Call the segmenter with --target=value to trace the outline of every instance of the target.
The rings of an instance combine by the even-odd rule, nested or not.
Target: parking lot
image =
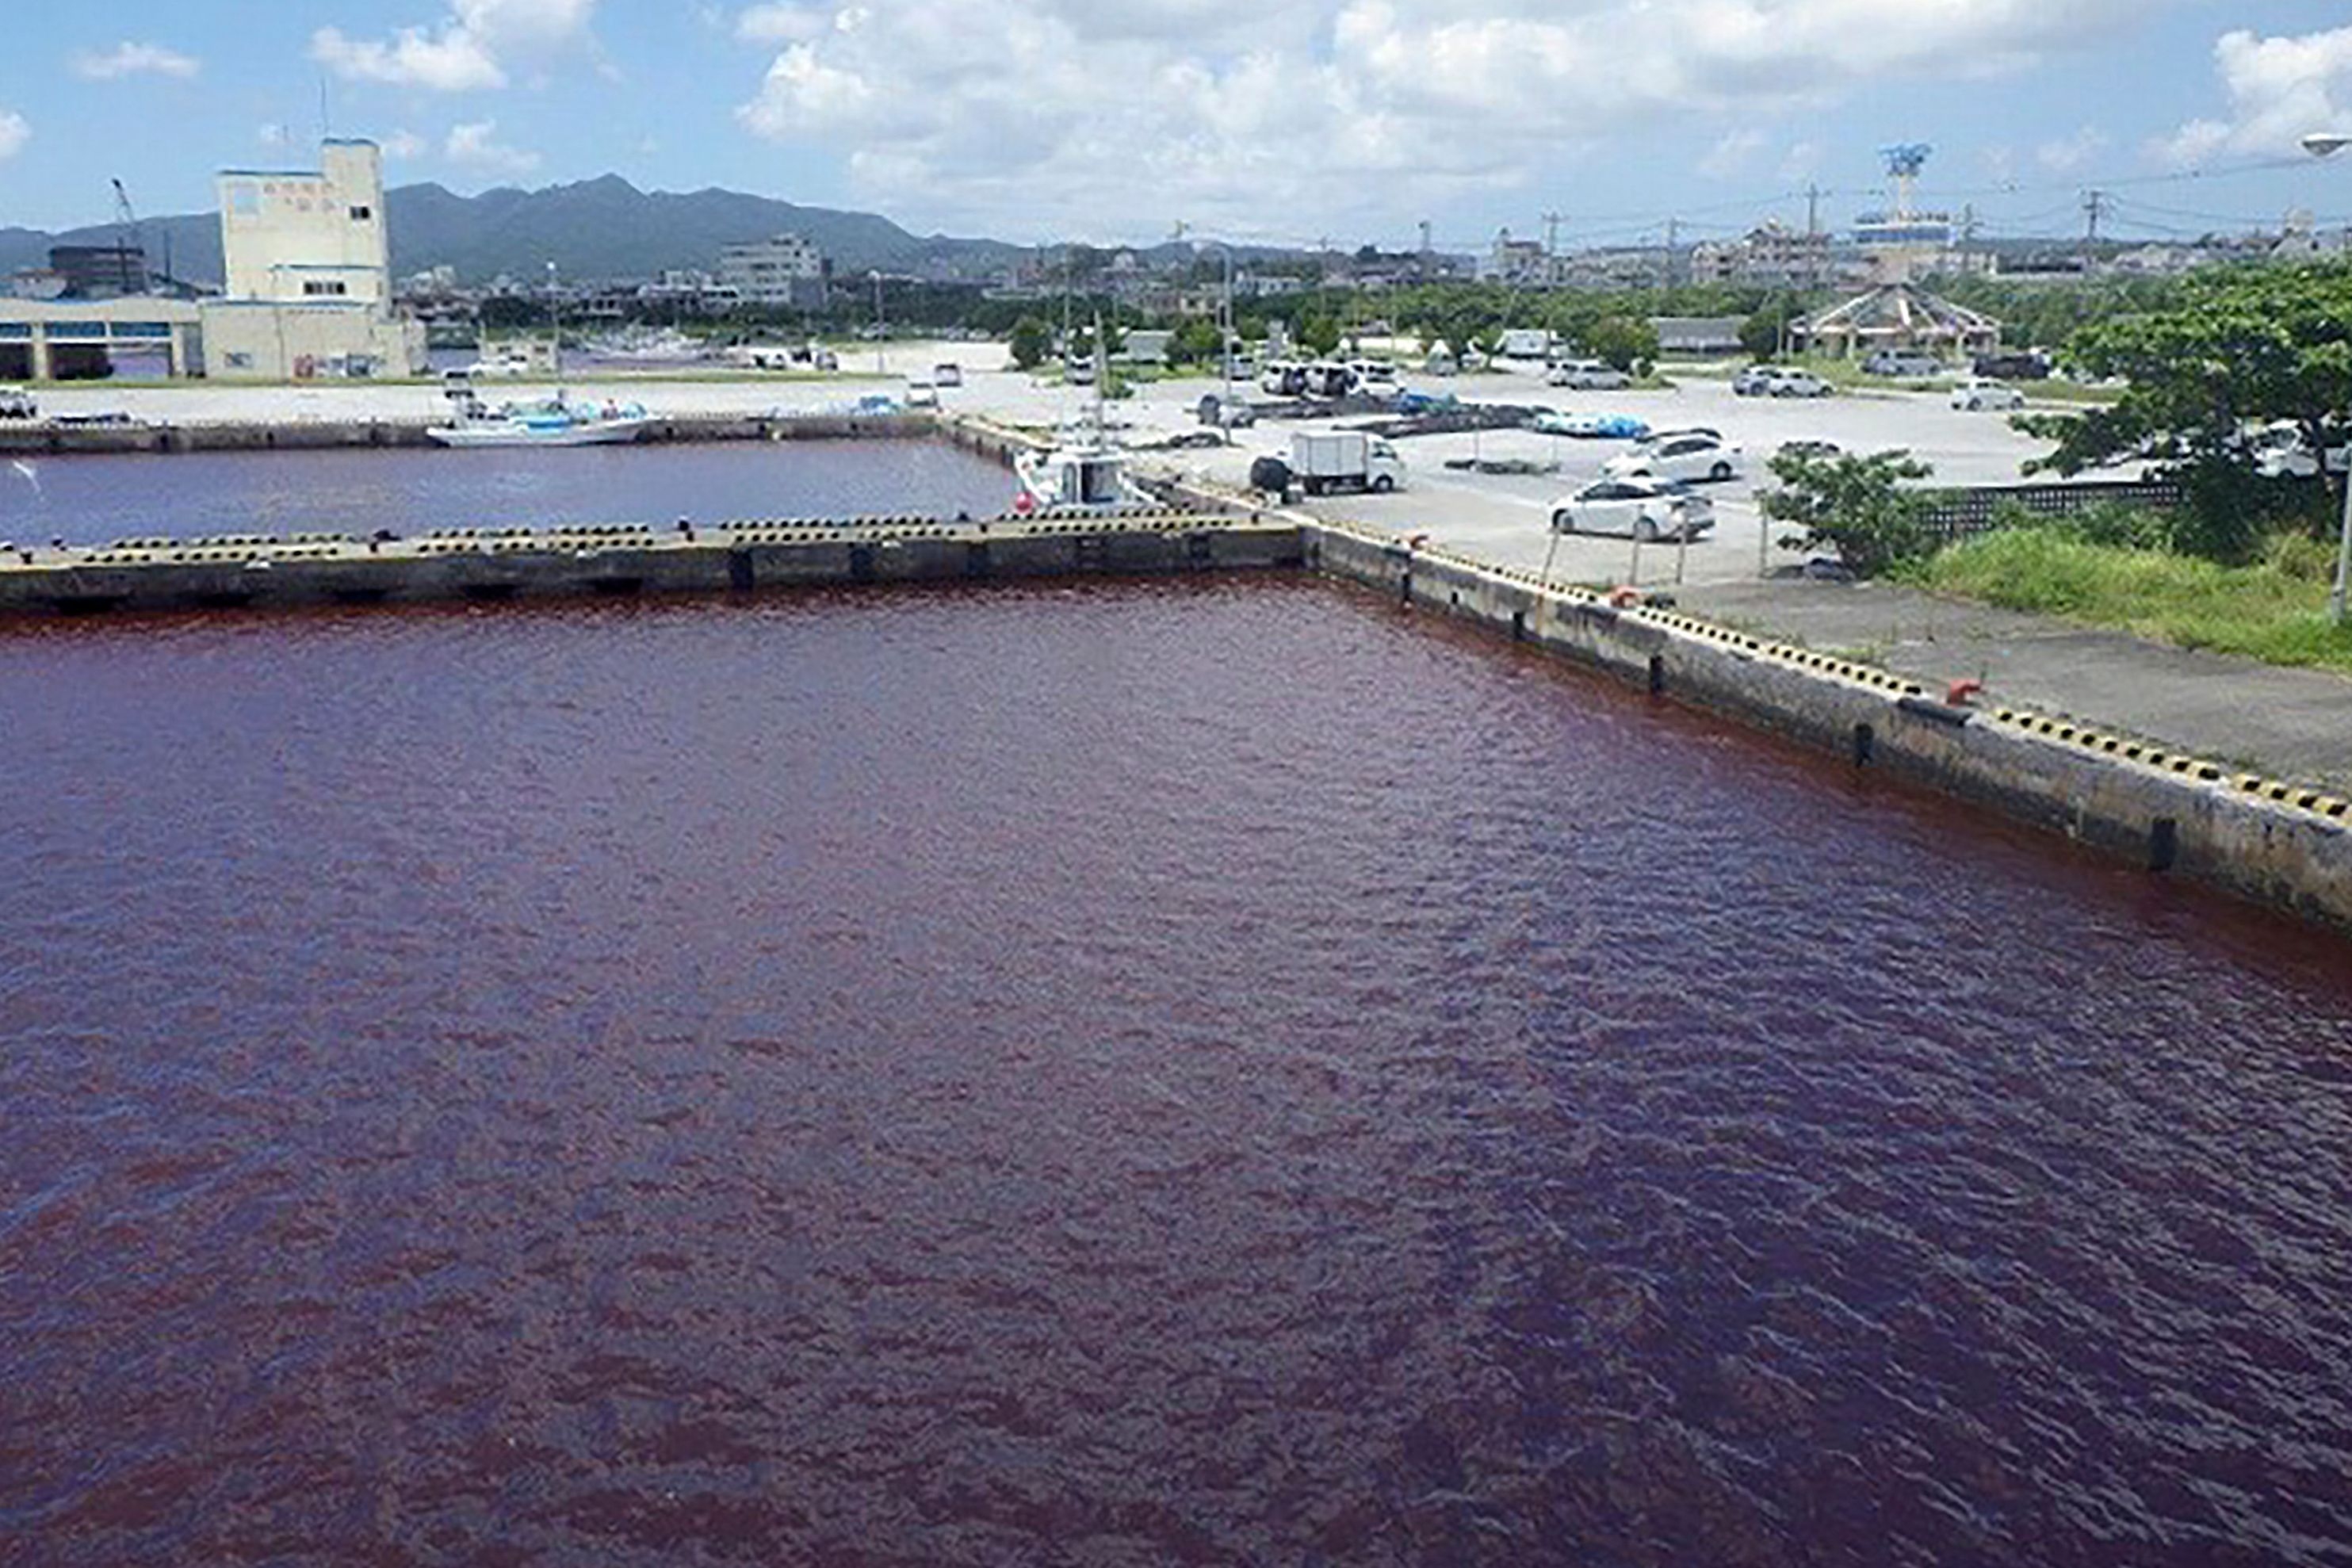
[[[1717,527],[1683,554],[1671,544],[1642,547],[1638,578],[1646,584],[1673,581],[1679,567],[1692,582],[1732,581],[1758,576],[1763,528],[1755,493],[1772,482],[1764,462],[1784,441],[1827,440],[1855,453],[1902,447],[1933,467],[1937,484],[2013,484],[2046,444],[2016,432],[2002,415],[1955,412],[1941,394],[1873,390],[1804,400],[1735,396],[1723,375],[1683,374],[1670,389],[1595,393],[1550,388],[1538,367],[1405,384],[1482,402],[1630,414],[1657,429],[1698,426],[1715,429],[1744,450],[1744,472],[1731,482],[1704,487],[1716,505]],[[1632,445],[1512,430],[1401,438],[1396,444],[1412,468],[1408,487],[1396,495],[1333,497],[1301,503],[1318,514],[1355,518],[1402,532],[1421,532],[1465,553],[1515,566],[1540,568],[1550,542],[1547,521],[1554,500],[1596,478],[1604,460]],[[1196,428],[1193,407],[1212,382],[1187,380],[1153,384],[1113,407],[1129,440],[1139,445]],[[1268,419],[1236,433],[1230,448],[1171,453],[1160,458],[1189,472],[1239,486],[1255,457],[1286,453],[1291,431],[1322,423]],[[1565,581],[1633,581],[1636,553],[1627,539],[1570,536],[1559,540],[1551,569]],[[1489,474],[1449,469],[1447,459],[1523,461],[1557,466],[1541,475]],[[1793,561],[1797,556],[1777,548],[1760,552],[1769,564]]]

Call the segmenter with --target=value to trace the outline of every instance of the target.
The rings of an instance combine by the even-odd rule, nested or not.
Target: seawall
[[[331,536],[128,540],[99,552],[0,555],[0,617],[50,617],[137,612],[262,609],[283,606],[661,594],[729,594],[794,586],[1296,567],[1301,560],[1298,528],[1287,519],[1259,520],[1169,510],[952,523],[917,518],[754,521],[661,531],[644,525],[445,530],[418,539],[374,543]]]
[[[383,419],[322,417],[277,421],[103,422],[0,422],[0,457],[223,451],[304,450],[344,447],[420,447],[434,445],[425,432],[441,418]],[[939,435],[950,424],[925,412],[894,415],[683,415],[656,417],[647,423],[637,439],[651,444],[814,439],[922,438]]]
[[[1664,606],[1613,603],[1609,596],[1316,519],[1297,519],[1306,565],[1377,589],[1403,605],[1462,617],[1615,676],[1658,697],[1718,713],[1845,759],[1854,769],[1882,771],[1978,804],[2158,872],[2178,874],[2352,934],[2352,802],[2022,710],[1951,704],[1916,684],[1882,671],[1704,623]]]

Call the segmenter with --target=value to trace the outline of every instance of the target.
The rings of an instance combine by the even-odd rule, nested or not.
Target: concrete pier
[[[773,587],[1270,568],[1300,563],[1299,531],[1292,521],[1172,510],[1142,510],[1109,515],[1055,515],[951,523],[919,518],[752,521],[663,531],[642,526],[445,530],[418,539],[375,543],[327,535],[127,540],[96,551],[16,551],[0,559],[0,616],[57,616],[125,612],[656,594],[738,594]]]
[[[316,419],[268,421],[209,421],[177,423],[76,421],[0,422],[0,457],[320,449],[343,447],[416,447],[433,445],[426,432],[442,418]],[[890,415],[686,415],[657,416],[646,424],[637,439],[647,444],[933,437],[948,432],[945,424],[927,412]]]

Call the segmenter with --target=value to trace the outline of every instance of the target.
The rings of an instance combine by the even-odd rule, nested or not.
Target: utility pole
[[[1676,267],[1679,236],[1679,218],[1670,216],[1667,222],[1662,280],[1665,287],[1673,286]]]
[[[1808,205],[1807,211],[1807,235],[1809,238],[1818,237],[1821,232],[1819,221],[1819,203],[1822,193],[1817,183],[1809,183],[1806,193]]]
[[[2109,199],[2105,192],[2095,189],[2085,192],[2083,205],[2086,216],[2086,261],[2090,250],[2095,249],[2098,242],[2098,230],[2101,220],[2106,215]]]
[[[1565,217],[1557,211],[1547,211],[1541,216],[1546,227],[1545,250],[1545,285],[1549,288],[1558,282],[1559,231]]]
[[[1419,280],[1425,282],[1429,280],[1433,267],[1433,255],[1432,237],[1433,227],[1431,220],[1423,219],[1419,222]]]

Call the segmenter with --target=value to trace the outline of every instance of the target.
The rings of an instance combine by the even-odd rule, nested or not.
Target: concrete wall
[[[2024,711],[1950,707],[1917,685],[1876,670],[1714,626],[1664,608],[1615,605],[1584,590],[1540,586],[1533,575],[1493,568],[1311,520],[1302,523],[1301,554],[1308,565],[1393,595],[1400,604],[1465,617],[1616,676],[1661,697],[1726,715],[1849,760],[1998,810],[2154,870],[2174,872],[2352,933],[2352,804]]]
[[[781,520],[696,528],[690,534],[618,525],[547,530],[455,530],[379,546],[339,537],[125,541],[101,551],[60,557],[46,552],[0,557],[0,617],[289,606],[310,604],[555,597],[649,593],[723,593],[798,586],[1297,567],[1301,558],[1297,527],[1168,511],[951,524],[914,518],[813,521]]]
[[[369,305],[326,301],[296,302],[223,300],[205,302],[201,309],[206,374],[213,379],[310,380],[349,374],[355,360],[365,363],[370,376],[397,378],[422,375],[428,366],[425,328],[420,321],[390,318]]]

